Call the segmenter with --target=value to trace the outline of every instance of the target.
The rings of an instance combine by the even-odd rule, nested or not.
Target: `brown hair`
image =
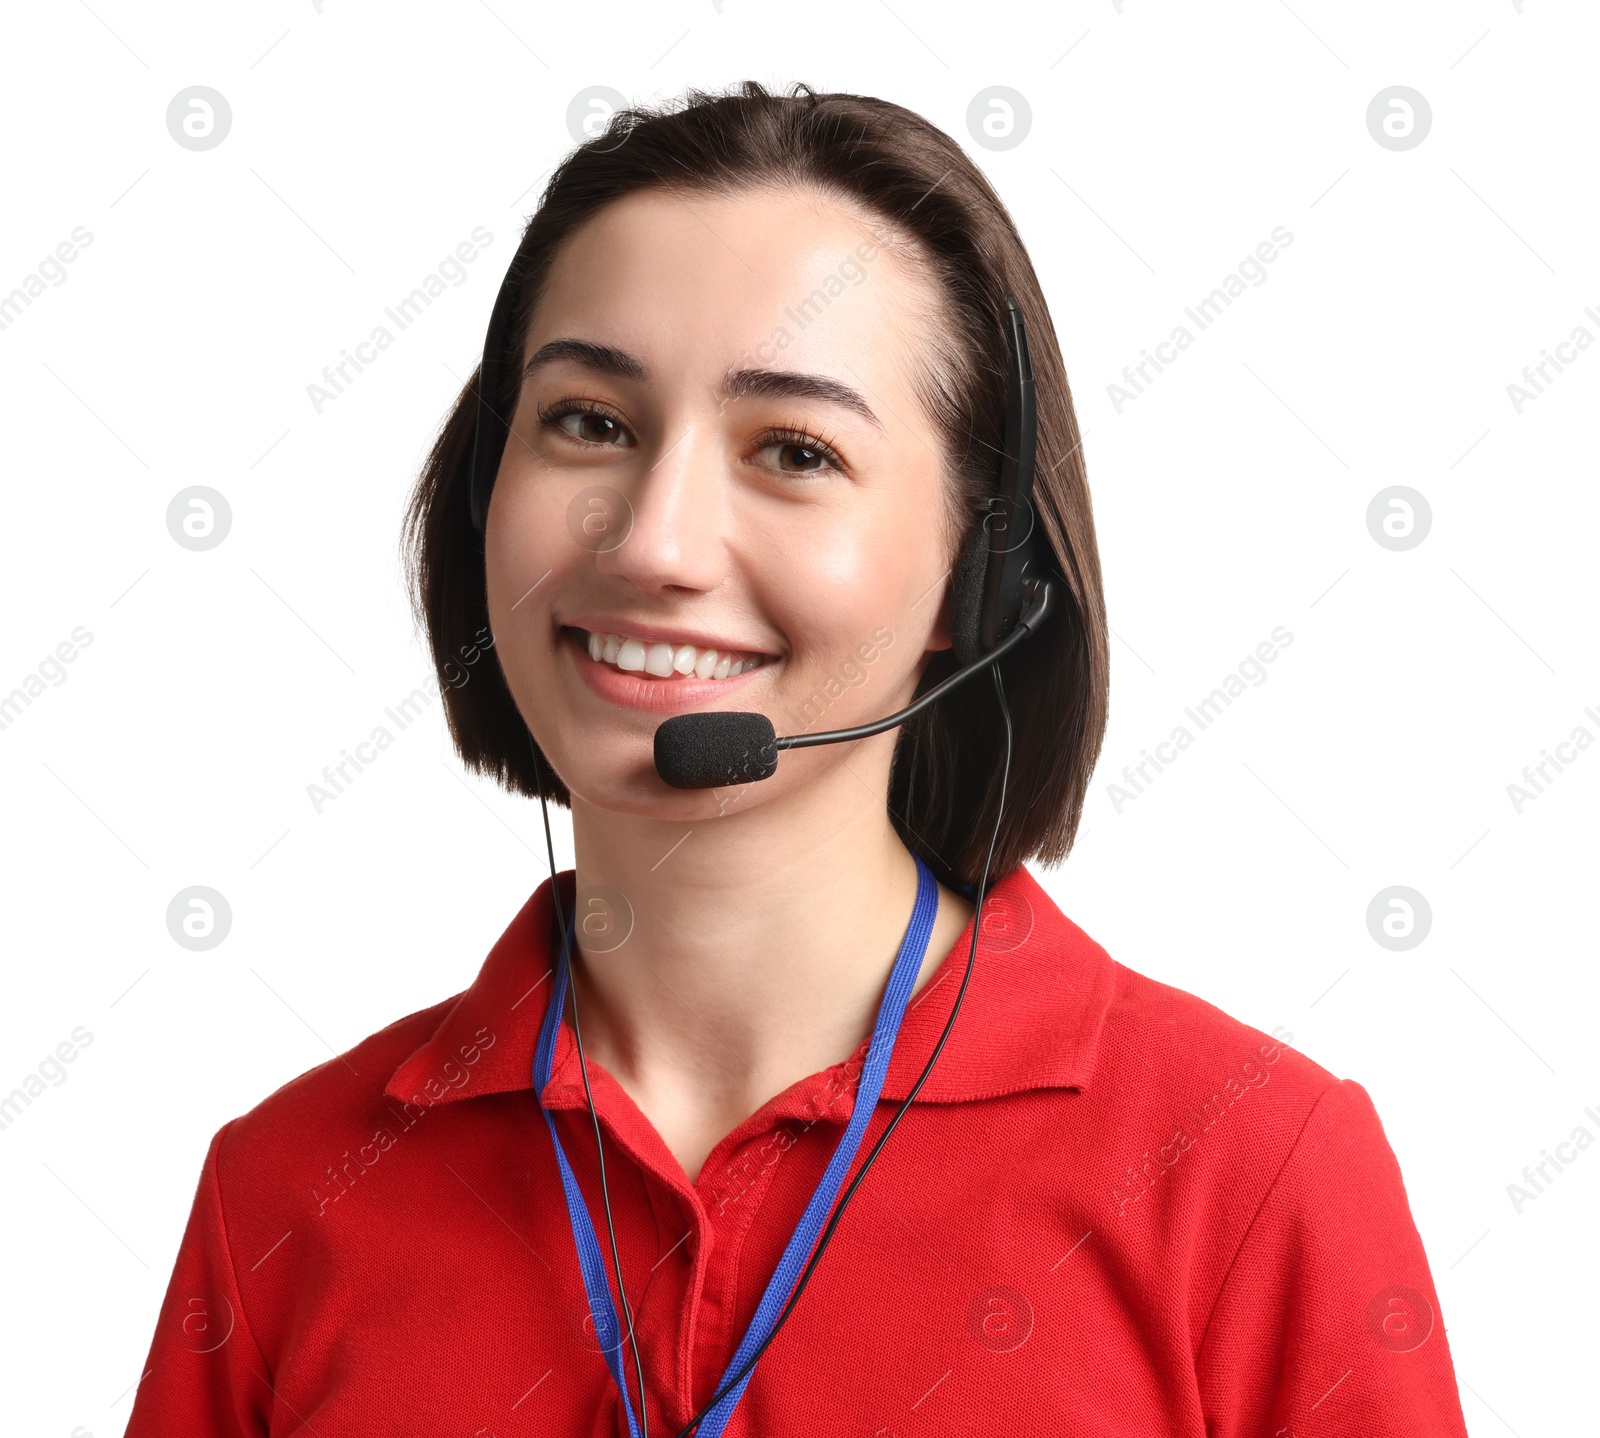
[[[1016,737],[992,873],[1001,877],[1029,857],[1059,863],[1071,847],[1106,722],[1109,657],[1099,564],[1079,435],[1061,355],[1036,275],[1011,219],[990,185],[953,140],[921,117],[882,99],[796,87],[785,96],[750,81],[723,96],[694,91],[664,108],[618,110],[603,133],[580,145],[555,169],[507,272],[515,294],[512,353],[520,356],[552,260],[565,238],[609,203],[648,188],[722,193],[772,184],[816,190],[851,203],[905,239],[945,300],[920,392],[943,439],[956,514],[975,524],[995,484],[1003,412],[1005,296],[1015,294],[1028,329],[1037,396],[1036,514],[1063,578],[1057,614],[1000,662]],[[524,795],[537,793],[534,763],[549,797],[568,804],[568,790],[536,748],[496,663],[456,685],[449,674],[488,632],[484,550],[469,513],[469,483],[480,365],[443,423],[409,504],[402,540],[414,614],[426,627],[452,736],[465,765]],[[989,681],[978,679],[902,727],[895,749],[888,800],[892,821],[905,844],[949,884],[977,880],[993,829],[1004,758],[1004,728]],[[511,363],[504,392],[487,398],[498,414],[513,413],[521,365]],[[928,662],[919,694],[954,671],[954,654],[940,651]],[[961,536],[948,542],[953,564]]]

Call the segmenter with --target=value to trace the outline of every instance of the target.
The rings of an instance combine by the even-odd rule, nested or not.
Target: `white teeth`
[[[665,642],[649,642],[615,633],[594,631],[587,634],[587,649],[592,660],[612,664],[625,671],[647,673],[657,678],[694,677],[701,680],[729,678],[759,667],[765,662],[765,656],[753,655],[737,658],[733,654],[712,648],[700,649],[690,644],[673,645]]]

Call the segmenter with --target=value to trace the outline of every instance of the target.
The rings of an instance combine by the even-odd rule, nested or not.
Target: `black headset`
[[[856,728],[778,738],[765,714],[724,711],[679,714],[661,723],[655,735],[656,766],[664,781],[677,788],[701,788],[757,781],[775,773],[780,750],[864,738],[901,724],[980,671],[989,668],[1005,726],[1005,759],[995,822],[976,896],[969,955],[951,1012],[923,1070],[838,1201],[766,1340],[675,1436],[690,1438],[708,1413],[748,1375],[787,1320],[808,1283],[850,1201],[927,1080],[953,1028],[972,975],[990,867],[1005,806],[1014,734],[997,661],[1039,628],[1064,583],[1038,528],[1032,499],[1036,437],[1034,384],[1025,326],[1019,306],[1008,293],[1004,323],[1008,351],[1004,424],[997,490],[964,542],[952,578],[950,619],[954,654],[961,667],[897,714]],[[492,311],[479,374],[469,499],[475,532],[484,533],[489,499],[509,434],[509,421],[492,408],[506,381],[514,286],[509,272]],[[578,1058],[597,1149],[603,1203],[626,1334],[633,1354],[644,1438],[648,1438],[647,1396],[616,1244],[600,1125],[594,1108],[579,1018],[576,980],[569,985]],[[565,963],[571,962],[545,793],[537,753],[533,764],[542,810],[556,919]]]

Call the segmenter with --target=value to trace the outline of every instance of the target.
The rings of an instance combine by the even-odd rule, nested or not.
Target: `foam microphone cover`
[[[664,721],[654,732],[654,758],[658,774],[667,785],[684,790],[743,784],[768,778],[776,771],[778,756],[775,731],[770,720],[762,713],[738,711],[709,711],[677,715]]]

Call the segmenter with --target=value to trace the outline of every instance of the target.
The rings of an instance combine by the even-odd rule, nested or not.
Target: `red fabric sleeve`
[[[1467,1438],[1440,1307],[1394,1154],[1367,1092],[1353,1080],[1331,1085],[1318,1101],[1288,1157],[1262,1200],[1219,1291],[1196,1357],[1196,1367],[1210,1438],[1287,1438],[1339,1434],[1382,1438]]]
[[[269,1432],[270,1373],[245,1316],[229,1248],[218,1175],[219,1153],[229,1126],[224,1126],[211,1142],[185,1232],[159,1318],[125,1438],[259,1438]]]

